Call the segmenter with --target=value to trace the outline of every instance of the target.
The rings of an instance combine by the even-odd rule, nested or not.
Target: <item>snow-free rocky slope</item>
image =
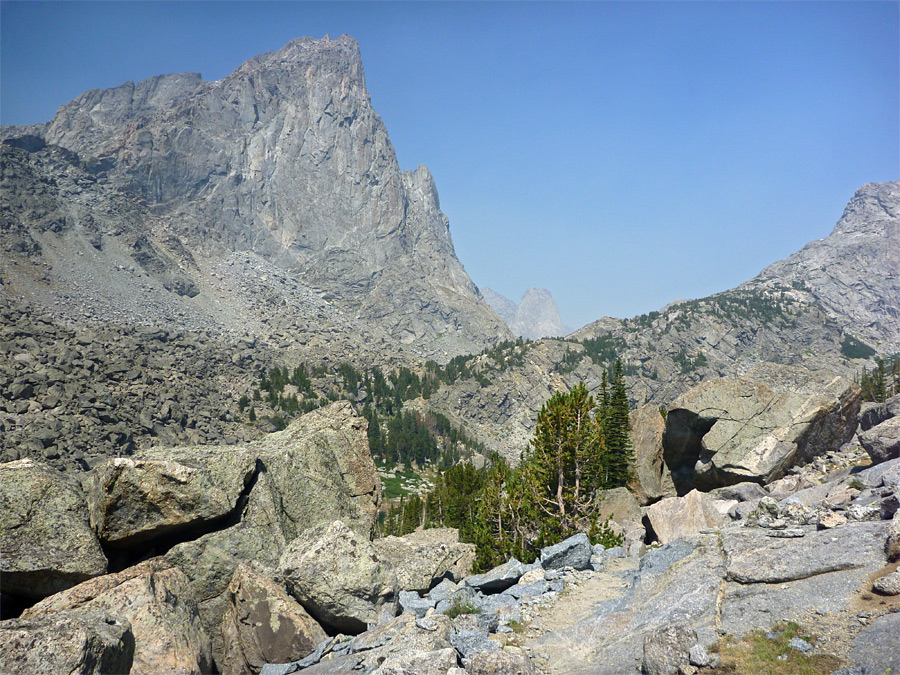
[[[277,51],[254,57],[224,79],[210,83],[191,73],[160,76],[106,90],[91,90],[61,108],[50,123],[2,130],[19,153],[44,152],[43,142],[76,153],[60,171],[76,178],[74,186],[59,185],[22,157],[8,158],[15,183],[4,185],[4,239],[11,230],[29,229],[34,219],[55,211],[52,225],[30,236],[40,247],[5,241],[3,279],[16,293],[46,307],[58,299],[74,270],[85,287],[66,302],[86,306],[81,297],[90,294],[136,323],[157,323],[162,312],[128,300],[139,295],[140,272],[116,256],[120,247],[137,259],[142,249],[158,259],[156,266],[166,272],[168,297],[160,303],[214,327],[258,326],[268,314],[237,298],[245,278],[258,278],[282,297],[287,283],[309,297],[300,304],[333,307],[352,334],[358,321],[374,332],[369,341],[409,345],[418,353],[443,361],[511,335],[496,314],[489,308],[455,256],[447,219],[441,211],[435,183],[426,166],[402,172],[383,123],[369,101],[358,44],[348,36],[326,39],[299,38]],[[25,274],[6,258],[17,252],[46,253],[47,275]],[[97,201],[124,203],[113,215],[91,207]],[[67,232],[92,236],[92,248],[64,238]],[[43,204],[21,204],[35,191],[43,190]],[[133,223],[126,240],[114,238],[123,233],[122,213]],[[222,265],[253,265],[255,270],[221,269]],[[110,255],[104,255],[103,239],[111,240]],[[36,278],[52,288],[33,288]]]

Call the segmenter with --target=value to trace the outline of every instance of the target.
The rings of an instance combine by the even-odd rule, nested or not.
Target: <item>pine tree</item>
[[[626,485],[631,478],[631,468],[634,458],[630,435],[629,405],[621,360],[617,359],[612,380],[609,387],[607,410],[602,411],[605,453],[606,479],[604,487],[616,487]]]

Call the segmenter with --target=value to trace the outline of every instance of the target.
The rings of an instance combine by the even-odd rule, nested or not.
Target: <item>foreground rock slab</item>
[[[4,673],[77,673],[81,675],[106,675],[110,673],[130,673],[132,666],[135,644],[130,624],[120,616],[101,611],[75,610],[42,617],[14,619],[0,622],[0,670]]]
[[[39,599],[75,585],[89,578],[104,574],[107,570],[107,562],[97,538],[90,527],[87,507],[80,485],[69,477],[43,464],[26,459],[0,465],[0,588],[2,592],[33,599]]]
[[[196,602],[187,578],[180,570],[159,557],[117,573],[99,577],[45,599],[24,612],[22,619],[49,619],[73,610],[105,611],[125,618],[130,625],[134,641],[133,665],[129,671],[106,671],[111,672],[129,672],[133,675],[152,675],[159,673],[199,674],[212,672],[212,661],[209,640],[201,625]]]

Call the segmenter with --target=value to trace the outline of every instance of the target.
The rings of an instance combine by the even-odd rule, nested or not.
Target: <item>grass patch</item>
[[[739,639],[727,638],[721,643],[710,650],[719,653],[720,665],[711,671],[717,675],[819,675],[832,672],[842,666],[841,660],[834,656],[814,653],[805,654],[789,646],[790,639],[798,637],[815,646],[815,638],[803,632],[802,626],[794,622],[778,624],[772,631],[756,630]],[[771,639],[766,634],[774,634]]]
[[[444,613],[451,619],[464,614],[476,614],[480,613],[480,609],[473,604],[468,600],[462,600],[459,598],[455,598],[452,602],[450,608]]]

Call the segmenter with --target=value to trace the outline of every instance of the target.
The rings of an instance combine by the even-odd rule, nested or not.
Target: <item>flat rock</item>
[[[110,673],[127,673],[131,670],[135,643],[129,622],[121,616],[102,611],[82,610],[71,610],[48,616],[14,619],[0,622],[0,669],[5,673],[77,673],[85,675],[106,675]]]
[[[837,529],[809,533],[804,538],[790,541],[770,538],[758,530],[735,530],[722,533],[723,547],[728,557],[727,574],[729,580],[741,583],[765,583],[772,584],[798,580],[830,572],[860,567],[875,556],[880,557],[887,528],[885,523],[867,523],[849,524]]]
[[[874,620],[871,625],[860,632],[855,638],[850,660],[856,667],[865,668],[867,673],[874,673],[878,675],[900,672],[900,651],[897,647],[897,637],[900,633],[900,613],[889,613]]]
[[[87,505],[80,486],[76,481],[43,464],[26,459],[0,465],[0,549],[3,553],[0,559],[0,588],[2,592],[33,599],[39,599],[75,585],[89,578],[104,574],[107,570],[107,562],[97,538],[90,526]]]

